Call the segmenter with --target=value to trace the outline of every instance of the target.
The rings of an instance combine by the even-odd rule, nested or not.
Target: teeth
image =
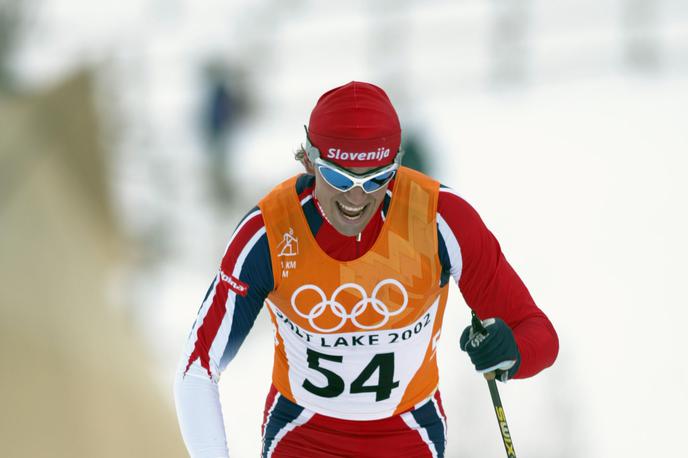
[[[359,218],[362,214],[367,205],[367,204],[360,207],[352,207],[336,202],[342,215],[346,218],[350,220],[355,220]]]
[[[365,205],[364,205],[360,207],[350,207],[340,203],[340,206],[345,210],[351,213],[357,213],[361,211],[365,208]]]

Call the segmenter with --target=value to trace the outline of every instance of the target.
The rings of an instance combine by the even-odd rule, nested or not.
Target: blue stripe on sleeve
[[[231,328],[222,358],[220,362],[220,367],[222,371],[235,356],[253,325],[269,292],[273,290],[274,286],[272,267],[267,237],[265,233],[253,247],[244,261],[238,278],[250,286],[246,296],[236,295]]]
[[[199,315],[204,304],[210,295],[210,293],[214,290],[216,283],[218,280],[218,276],[216,276],[211,283],[205,295],[203,300],[200,305],[196,315],[196,318],[193,323],[187,337],[187,340],[191,339],[192,334],[198,320],[198,315]]]

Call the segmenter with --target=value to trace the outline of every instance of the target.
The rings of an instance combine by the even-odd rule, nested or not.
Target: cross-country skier
[[[234,232],[190,334],[175,384],[176,407],[184,440],[192,457],[228,457],[225,432],[217,385],[222,371],[232,361],[265,303],[274,327],[274,370],[265,405],[262,457],[266,458],[387,457],[444,457],[446,426],[438,385],[436,354],[450,279],[456,281],[467,304],[482,320],[489,334],[473,336],[469,325],[460,339],[478,372],[494,372],[498,380],[531,377],[555,362],[559,341],[552,324],[536,304],[476,211],[460,195],[429,177],[401,165],[401,129],[395,109],[383,89],[364,82],[352,82],[324,93],[312,110],[303,145],[296,155],[307,171],[276,186],[244,217]]]

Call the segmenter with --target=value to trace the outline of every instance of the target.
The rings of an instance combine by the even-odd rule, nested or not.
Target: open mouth
[[[368,204],[358,207],[356,207],[345,205],[337,201],[336,204],[340,212],[346,219],[354,221],[361,217],[367,208]]]

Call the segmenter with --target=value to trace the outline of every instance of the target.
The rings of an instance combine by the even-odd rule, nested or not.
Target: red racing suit
[[[263,428],[273,432],[263,456],[282,456],[276,437],[286,444],[301,426],[303,432],[319,418],[359,421],[394,421],[432,411],[428,425],[405,423],[413,433],[423,437],[431,452],[426,456],[441,457],[444,437],[439,434],[444,415],[435,399],[438,375],[433,351],[439,336],[448,280],[456,281],[467,304],[482,318],[499,317],[511,327],[522,359],[514,378],[528,378],[554,363],[558,350],[557,334],[503,254],[499,244],[473,208],[456,193],[419,173],[403,168],[388,189],[385,201],[359,237],[347,237],[338,233],[323,216],[313,194],[314,178],[308,174],[295,177],[279,186],[240,222],[228,245],[219,270],[207,292],[183,354],[175,386],[177,411],[185,443],[192,456],[227,456],[227,448],[217,388],[220,374],[237,352],[265,302],[275,327],[276,348],[272,396],[277,396],[284,408],[279,414],[291,418],[276,431],[267,417]],[[319,256],[319,262],[306,263]],[[381,431],[390,426],[381,423]]]

